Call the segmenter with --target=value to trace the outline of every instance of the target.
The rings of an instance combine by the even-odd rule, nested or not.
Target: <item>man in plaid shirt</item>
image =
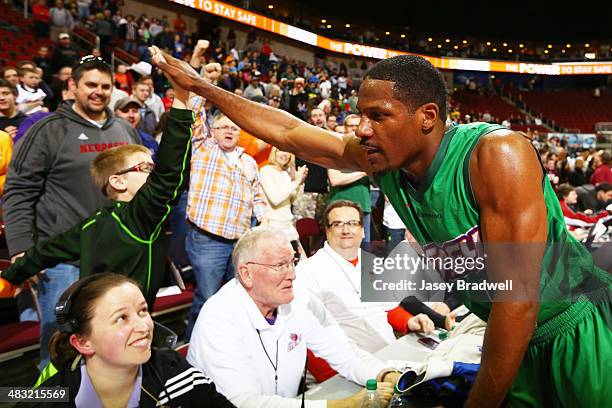
[[[224,282],[228,281],[234,277],[231,255],[236,242],[250,227],[252,215],[261,220],[266,204],[259,178],[258,167],[254,159],[237,146],[241,129],[224,115],[216,116],[212,122],[212,130],[207,119],[204,107],[205,101],[202,97],[194,97],[191,102],[191,109],[197,114],[193,129],[191,169],[187,209],[188,229],[186,237],[186,251],[190,259],[197,283],[194,301],[190,310],[186,334],[188,340],[203,303],[216,292]]]

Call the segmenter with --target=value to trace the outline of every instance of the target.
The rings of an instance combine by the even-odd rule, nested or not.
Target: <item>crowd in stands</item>
[[[379,24],[371,19],[364,21],[353,21],[345,16],[333,18],[333,16],[321,15],[321,11],[314,5],[308,4],[293,5],[289,12],[281,6],[272,8],[266,7],[264,2],[255,2],[246,6],[242,1],[227,1],[239,7],[246,7],[253,11],[322,35],[331,38],[391,49],[437,56],[465,58],[505,60],[517,60],[544,63],[559,61],[586,61],[585,53],[595,53],[595,59],[605,61],[612,57],[610,40],[596,41],[584,41],[567,48],[567,42],[560,43],[542,40],[538,41],[512,41],[507,38],[484,38],[476,36],[463,36],[435,35],[403,25]]]
[[[186,62],[209,82],[256,102],[281,109],[316,126],[344,134],[354,133],[361,122],[356,100],[359,80],[350,76],[348,66],[325,60],[310,65],[275,53],[268,41],[251,30],[245,44],[238,44],[231,30],[225,39],[214,26],[205,40],[190,34],[180,15],[170,22],[167,16],[123,15],[119,0],[56,1],[52,7],[40,0],[32,8],[36,36],[53,39],[53,49],[43,45],[31,59],[2,67],[0,82],[0,183],[7,246],[15,268],[3,277],[19,284],[46,268],[38,280],[41,314],[40,366],[44,386],[86,384],[71,390],[84,404],[102,402],[108,406],[122,406],[144,394],[162,405],[171,400],[189,407],[205,400],[212,406],[281,406],[301,391],[304,356],[308,355],[308,369],[320,382],[337,372],[359,385],[376,377],[382,399],[388,400],[398,374],[370,354],[395,340],[394,333],[431,332],[435,327],[450,329],[455,322],[453,298],[427,306],[419,302],[360,305],[361,246],[376,240],[398,244],[406,232],[391,207],[365,173],[326,169],[255,139],[203,99],[173,85],[154,64],[153,45]],[[611,152],[570,147],[565,139],[540,137],[538,118],[527,116],[496,117],[489,112],[466,111],[451,99],[447,125],[477,122],[500,123],[508,128],[523,125],[562,204],[564,214],[589,226],[605,215],[612,200]],[[171,229],[173,245],[184,246],[196,286],[184,341],[192,340],[186,360],[173,353],[151,353],[154,329],[149,312],[163,283],[168,242],[163,231]],[[82,49],[73,42],[74,27],[90,28],[101,40],[101,49]],[[105,61],[117,46],[134,56],[136,64],[117,62],[112,69]],[[54,306],[59,302],[67,308],[79,309],[78,324],[59,320],[69,315]],[[297,221],[312,220],[314,240],[304,240]],[[359,406],[360,394],[326,405]],[[169,392],[181,378],[194,386],[180,394]],[[278,347],[280,333],[292,333],[290,347]],[[298,282],[317,294],[311,298],[298,291]],[[108,372],[117,374],[113,384],[102,382]],[[110,348],[125,346],[127,351],[117,357]],[[55,375],[47,371],[49,361],[60,371]],[[114,312],[110,322],[100,311]],[[123,275],[93,274],[105,270]],[[493,87],[482,92],[495,95]],[[20,317],[29,316],[25,306]]]

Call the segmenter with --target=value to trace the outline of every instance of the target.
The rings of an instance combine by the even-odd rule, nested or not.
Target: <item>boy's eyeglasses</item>
[[[138,172],[151,173],[155,168],[155,163],[149,162],[142,162],[140,163],[127,169],[122,170],[116,173],[115,174],[115,175],[119,175],[124,174],[131,172]]]

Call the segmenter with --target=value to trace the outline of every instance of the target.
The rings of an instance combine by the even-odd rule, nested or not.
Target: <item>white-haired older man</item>
[[[238,407],[300,407],[301,402],[294,398],[298,394],[306,359],[306,348],[323,357],[342,375],[353,382],[364,384],[370,377],[394,382],[396,374],[384,369],[383,363],[372,356],[356,351],[335,321],[316,297],[306,291],[294,290],[295,266],[294,251],[288,239],[276,231],[259,227],[245,234],[237,243],[232,257],[237,277],[228,283],[205,303],[195,324],[188,356],[189,362],[209,375],[222,393]],[[306,401],[306,407],[358,407],[361,401],[362,392],[346,399],[325,401]],[[381,383],[379,389],[382,399],[388,401],[391,395],[391,383]]]

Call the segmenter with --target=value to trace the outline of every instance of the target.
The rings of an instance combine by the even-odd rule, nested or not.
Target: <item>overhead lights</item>
[[[274,6],[270,4],[269,6],[268,4],[268,9],[273,9],[274,7]]]
[[[456,50],[459,48],[458,45],[455,45],[453,48]]]
[[[497,52],[497,48],[493,48],[492,50],[493,52]]]
[[[508,45],[505,41],[502,45],[505,47],[509,46]]]
[[[548,44],[547,46],[550,50],[552,48],[552,44]]]
[[[585,58],[587,59],[594,60],[596,58],[596,54],[594,53],[585,53]]]
[[[431,42],[433,41],[433,38],[432,37],[428,37],[428,41]]]
[[[328,21],[326,19],[322,19],[321,22],[322,23],[324,24]]]
[[[561,52],[564,53],[567,51],[564,49],[562,49]]]
[[[346,25],[345,23],[345,27],[347,28],[350,28],[351,26],[351,25],[347,23]]]
[[[519,48],[524,48],[524,44],[520,43],[522,44],[519,44]]]
[[[491,42],[487,41],[489,42],[486,42],[486,45],[489,46],[491,45]]]
[[[512,49],[508,49],[508,53],[512,53],[514,51]]]
[[[571,44],[567,43],[569,44],[566,44],[566,48],[571,48]]]
[[[446,39],[445,40],[446,43],[450,43],[451,40],[448,38]]]
[[[388,31],[385,32],[386,35],[390,35],[391,33]]]
[[[550,52],[548,50],[544,50],[544,53],[547,54]]]
[[[326,28],[329,29],[332,27],[329,23],[327,26],[326,24]]]
[[[442,48],[442,46],[443,45],[439,44],[438,43],[437,48]]]
[[[467,40],[463,40],[462,42],[463,44],[467,44],[468,43]]]
[[[585,43],[584,45],[586,48],[590,47],[590,44],[589,43]]]

